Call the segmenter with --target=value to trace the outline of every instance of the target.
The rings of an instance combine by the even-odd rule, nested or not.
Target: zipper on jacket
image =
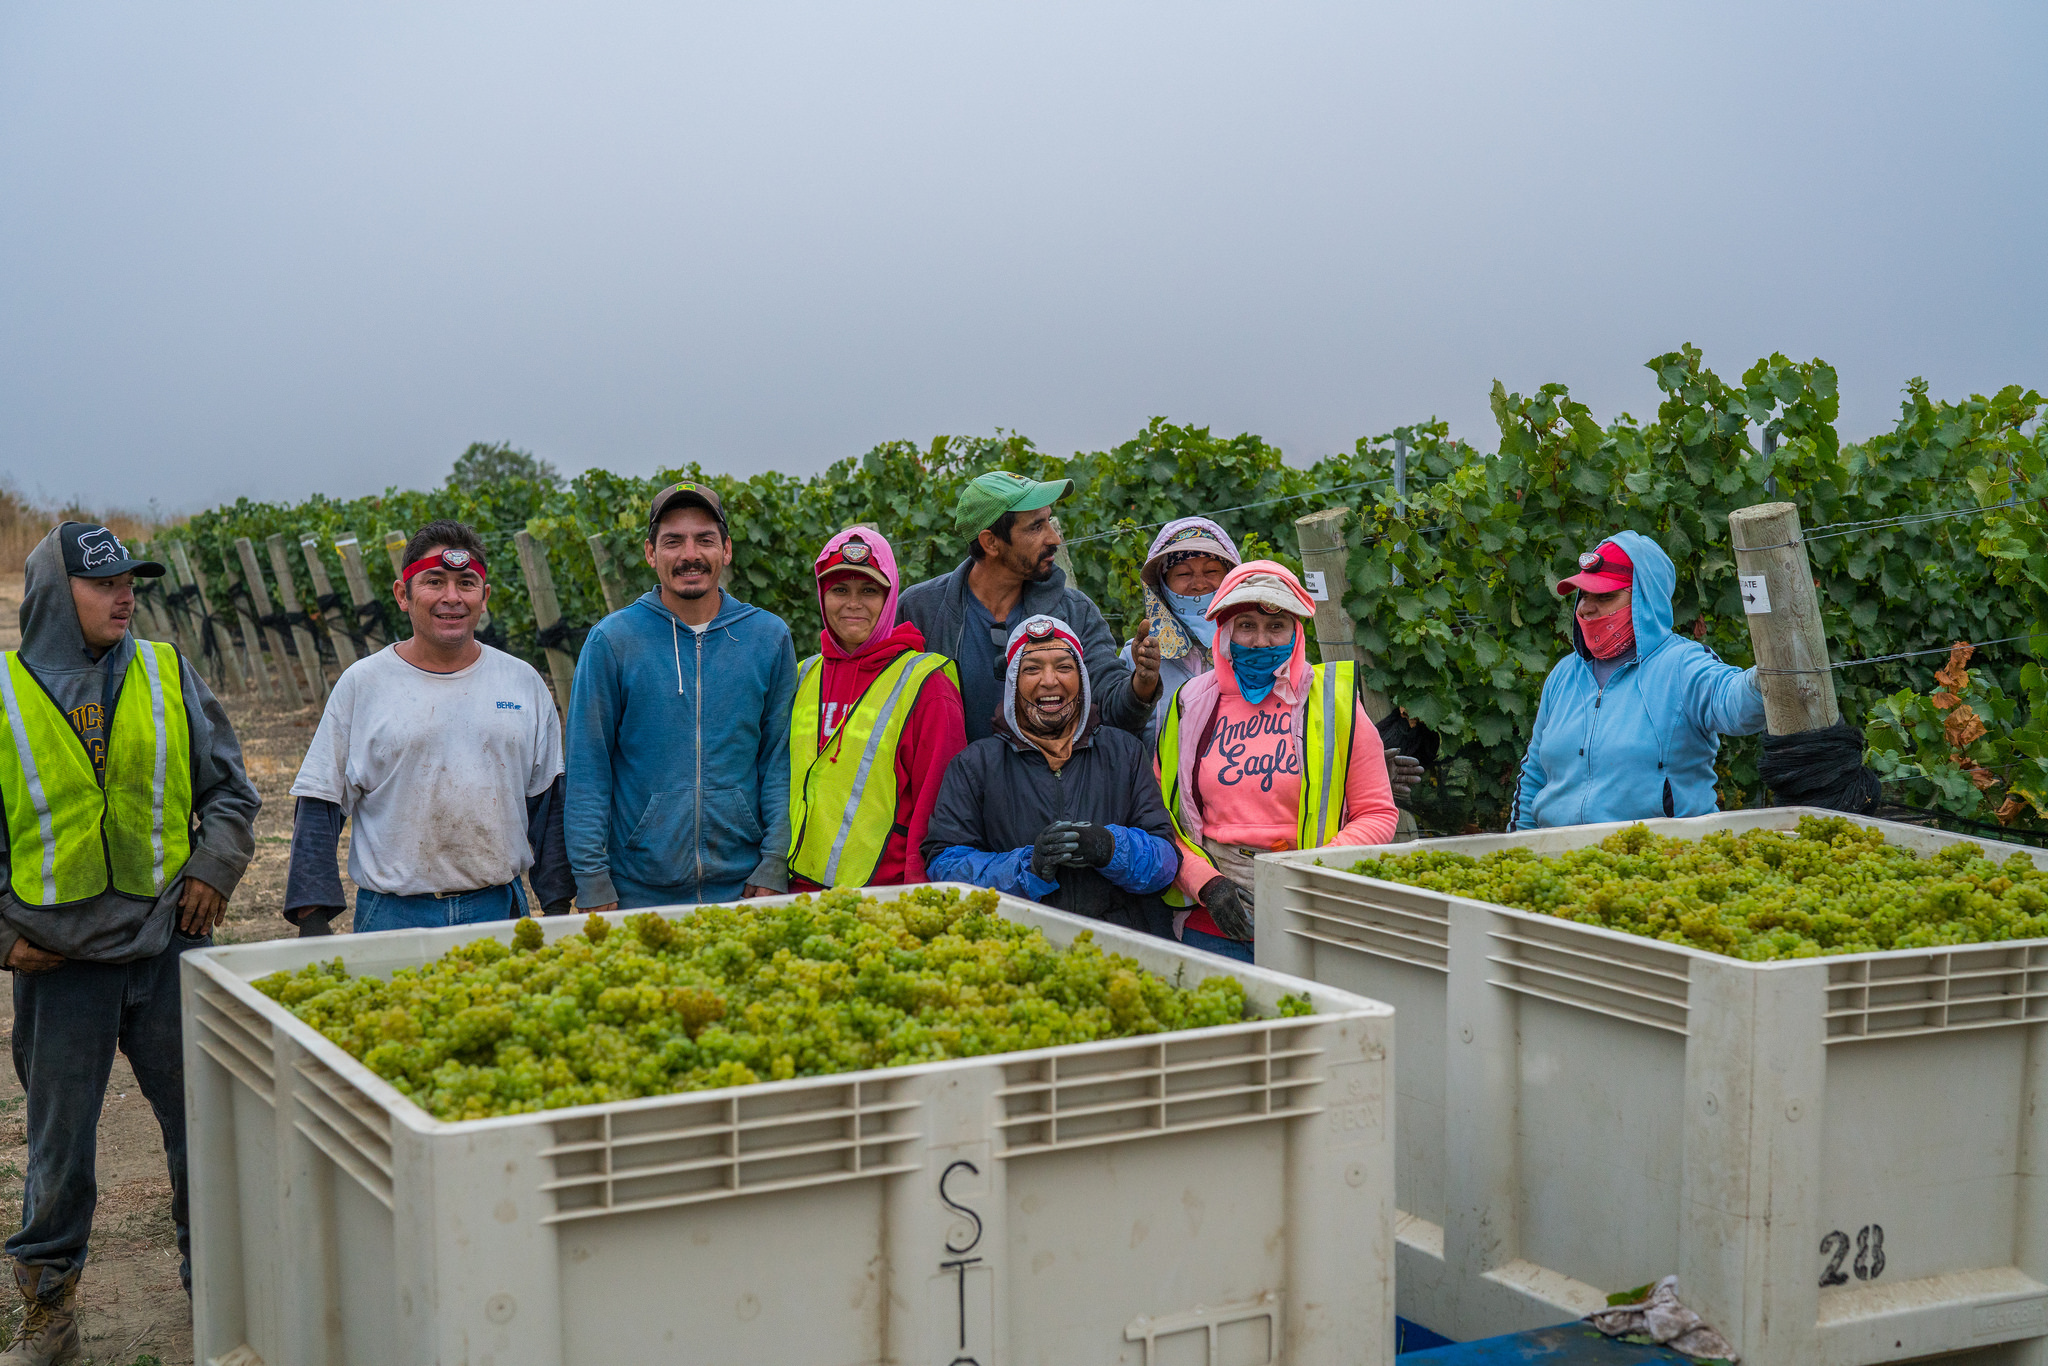
[[[1604,698],[1605,689],[1628,668],[1638,664],[1639,660],[1628,660],[1618,667],[1605,683],[1596,683],[1596,692],[1593,710],[1598,711]],[[1595,747],[1597,718],[1590,718],[1585,741],[1579,751],[1580,757],[1586,757],[1588,750]],[[1582,823],[1592,796],[1590,788],[1582,799],[1579,815]]]
[[[695,694],[693,701],[695,720],[695,783],[693,788],[696,862],[696,895],[701,900],[703,872],[702,811],[703,740],[702,725],[702,649],[705,632],[694,631],[696,665]]]

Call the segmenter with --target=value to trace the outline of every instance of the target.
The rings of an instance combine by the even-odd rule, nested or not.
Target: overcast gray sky
[[[1302,461],[1431,413],[1491,450],[1488,386],[1565,381],[1600,414],[1655,411],[1647,357],[1690,340],[1730,375],[1770,350],[1831,360],[1843,374],[1845,436],[1890,426],[1903,381],[1920,373],[1943,395],[2048,380],[2048,5],[1016,4],[1012,5],[29,4],[0,3],[0,472],[31,492],[187,511],[239,495],[280,499],[436,483],[468,441],[508,439],[561,465],[639,472],[692,457],[714,470],[811,472],[884,439],[1013,427],[1060,454],[1124,440],[1151,415],[1264,434]]]

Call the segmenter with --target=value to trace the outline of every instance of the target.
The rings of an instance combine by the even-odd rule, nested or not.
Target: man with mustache
[[[970,743],[948,768],[922,848],[931,880],[970,882],[1131,929],[1169,936],[1172,918],[1160,895],[1179,869],[1172,831],[1144,743],[1133,733],[1101,725],[1080,636],[1063,620],[1039,614],[1021,623],[1006,641],[1004,690],[993,736]]]
[[[532,665],[474,639],[492,590],[484,544],[474,527],[439,519],[416,531],[404,550],[402,574],[391,589],[412,633],[348,668],[337,681],[291,790],[297,801],[284,913],[304,937],[328,934],[344,903],[336,850],[344,823],[354,821],[348,872],[358,888],[352,929],[358,933],[522,918],[529,913],[520,878],[529,873],[535,894],[549,911],[567,912],[574,892],[563,843],[563,757],[558,713],[547,685]]]
[[[1106,723],[1141,735],[1161,694],[1158,647],[1144,628],[1133,643],[1133,663],[1119,659],[1117,642],[1094,603],[1080,589],[1070,586],[1054,559],[1062,541],[1050,508],[1072,490],[1072,480],[1036,482],[1007,471],[991,471],[971,480],[956,506],[955,525],[969,539],[968,556],[953,572],[902,591],[898,613],[922,632],[927,649],[957,662],[969,743],[992,735],[1003,694],[1005,647],[1015,624],[1040,614],[1071,623]]]
[[[790,728],[797,669],[791,631],[780,617],[732,598],[719,585],[733,550],[719,495],[706,483],[687,479],[664,488],[652,500],[643,552],[658,586],[591,629],[579,658],[568,719],[567,845],[576,880],[578,906],[592,911],[725,901],[787,890]]]

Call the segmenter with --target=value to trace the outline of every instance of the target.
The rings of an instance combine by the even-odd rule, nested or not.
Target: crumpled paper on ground
[[[1583,1320],[1604,1335],[1611,1337],[1641,1337],[1689,1356],[1739,1362],[1739,1358],[1727,1340],[1679,1301],[1676,1275],[1669,1275],[1658,1281],[1644,1300],[1631,1304],[1617,1306],[1587,1315]]]

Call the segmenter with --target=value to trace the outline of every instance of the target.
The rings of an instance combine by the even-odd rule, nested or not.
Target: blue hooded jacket
[[[1653,540],[1625,530],[1610,538],[1635,564],[1631,608],[1636,654],[1599,685],[1587,659],[1577,651],[1555,665],[1546,678],[1530,744],[1522,766],[1512,827],[1518,829],[1710,814],[1718,810],[1714,766],[1721,734],[1750,734],[1765,728],[1764,708],[1756,673],[1725,664],[1701,643],[1676,637],[1672,631],[1674,563]]]
[[[700,634],[679,620],[652,590],[591,628],[577,664],[566,728],[565,839],[582,907],[618,902],[621,908],[734,900],[748,884],[784,891],[788,842],[788,737],[797,669],[791,633],[781,618],[723,594],[715,620]]]

